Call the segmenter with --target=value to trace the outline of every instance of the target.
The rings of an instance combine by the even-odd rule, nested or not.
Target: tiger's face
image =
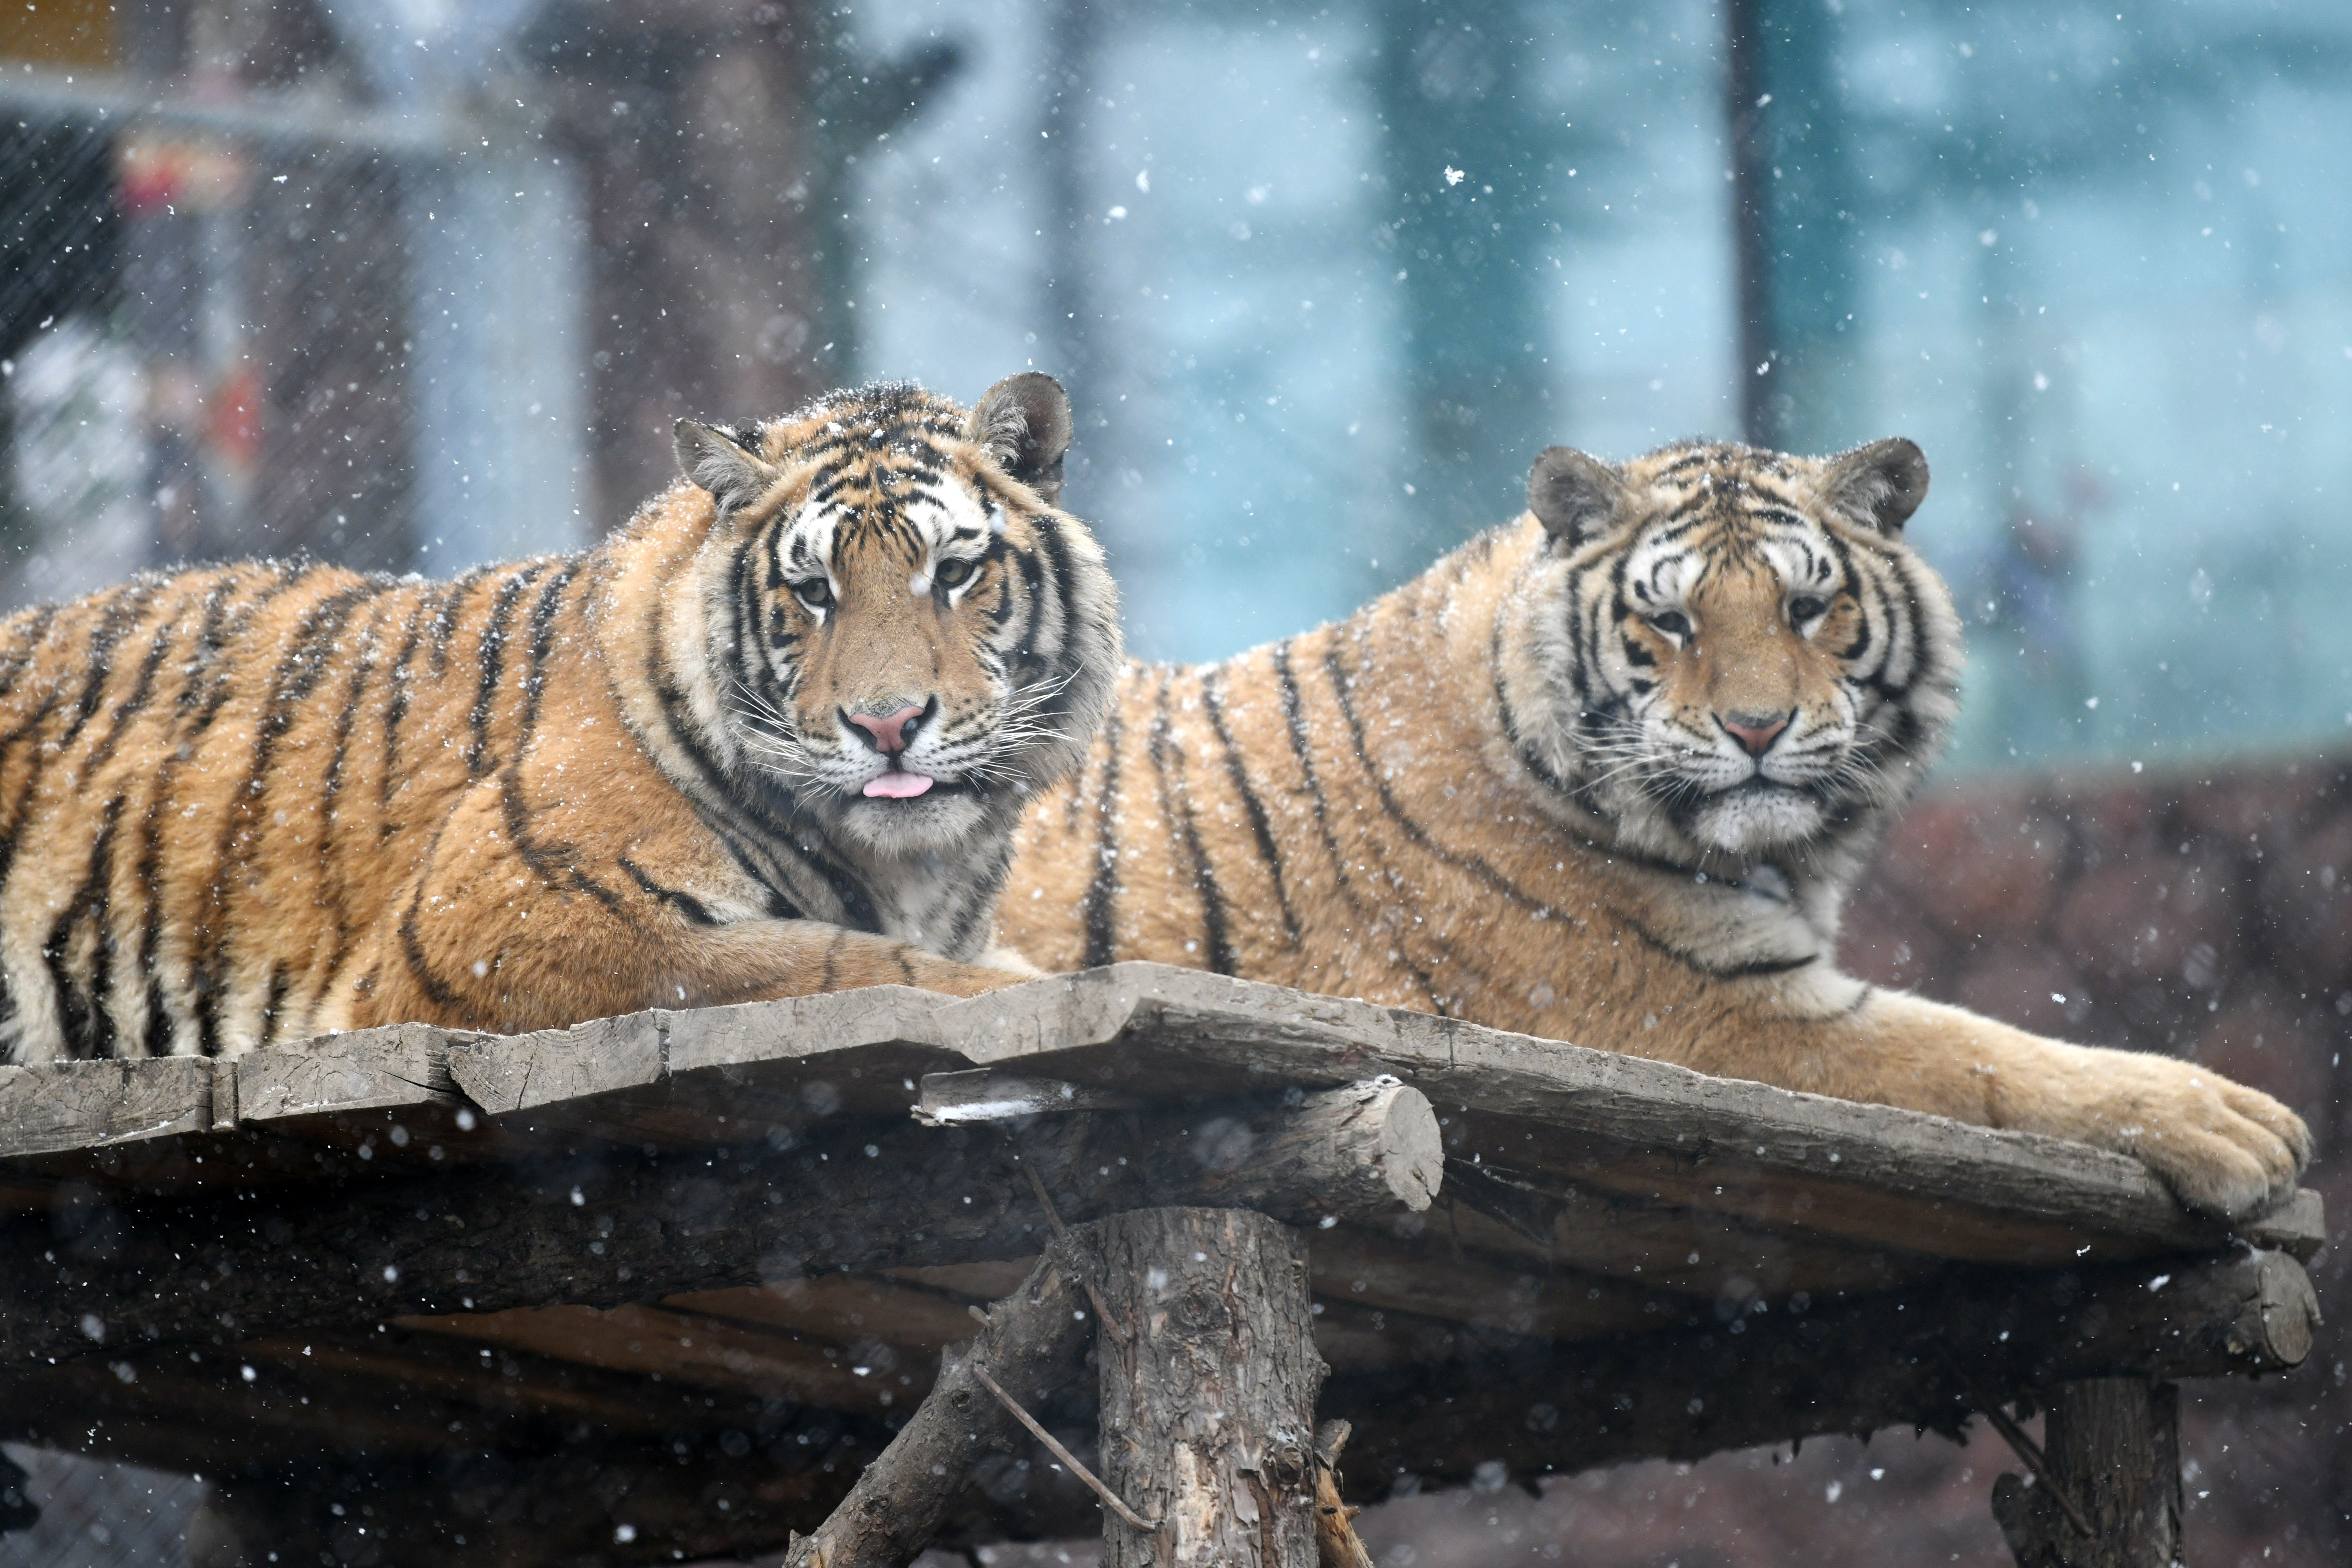
[[[729,565],[704,622],[725,632],[716,654],[734,682],[727,706],[744,766],[767,774],[840,841],[885,858],[944,853],[964,844],[1076,764],[1095,728],[1120,654],[1116,594],[1098,546],[1083,525],[1055,508],[1071,426],[1066,397],[1051,378],[1030,373],[998,384],[969,415],[914,386],[885,384],[839,395],[753,431],[723,432],[681,421],[679,453],[688,476],[719,499]]]
[[[1911,443],[1895,439],[1829,459],[1807,459],[1722,444],[1672,446],[1615,469],[1562,447],[1544,453],[1530,481],[1530,507],[1551,538],[1526,588],[1529,614],[1517,664],[1521,693],[1505,693],[1529,760],[1643,849],[1685,860],[1785,856],[1908,794],[1947,730],[1957,703],[1959,627],[1944,584],[1901,540],[1901,528],[1927,489],[1926,461]]]

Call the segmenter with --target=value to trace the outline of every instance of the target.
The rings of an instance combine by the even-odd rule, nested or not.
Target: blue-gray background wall
[[[1676,436],[1759,434],[1816,452],[1902,433],[1926,446],[1937,478],[1913,537],[1959,591],[1971,622],[1971,693],[1956,768],[2085,757],[2143,760],[2345,739],[2352,716],[2352,11],[2326,4],[1957,4],[1899,0],[1600,3],[1114,5],[865,0],[851,14],[859,45],[886,52],[933,37],[959,43],[966,64],[919,118],[861,157],[854,181],[859,370],[916,376],[966,393],[1030,363],[1065,374],[1083,404],[1073,504],[1101,524],[1129,592],[1132,646],[1146,657],[1210,659],[1342,613],[1512,509],[1532,452],[1552,441],[1620,458]],[[1745,363],[1727,28],[1737,21],[1758,47],[1763,191],[1751,221],[1769,262],[1760,366]]]

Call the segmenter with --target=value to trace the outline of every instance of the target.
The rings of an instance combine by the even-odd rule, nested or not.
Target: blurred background
[[[1142,656],[1210,659],[1342,613],[1517,508],[1533,452],[1561,441],[1613,459],[1691,434],[1820,452],[1901,433],[1927,448],[1936,488],[1911,535],[1959,592],[1972,643],[1966,716],[1942,796],[1896,838],[1847,956],[1861,969],[2075,1038],[2198,1054],[2295,1101],[2330,1145],[2340,1133],[2352,963],[2352,9],[2327,0],[1722,0],[1087,4],[1081,0],[10,0],[0,24],[0,605],[74,595],[152,564],[297,549],[371,569],[446,574],[482,559],[592,543],[669,478],[674,416],[758,417],[846,381],[909,376],[961,398],[1033,365],[1064,378],[1080,416],[1066,500],[1109,544]],[[1370,1536],[1391,1568],[1536,1558],[1630,1564],[2003,1562],[1984,1498],[1999,1456],[1905,1437],[1762,1455],[1388,1504]],[[2205,1396],[2190,1417],[2192,1539],[2201,1563],[2322,1563],[2352,1558],[2345,1367],[2336,1348],[2294,1381]],[[187,1483],[22,1452],[46,1522],[0,1538],[0,1563],[173,1562]]]
[[[1516,507],[1533,452],[1561,441],[1614,458],[1702,433],[1818,453],[1901,432],[1929,452],[1936,494],[1914,535],[1966,601],[1976,657],[1959,769],[2074,758],[2180,758],[2352,735],[2352,12],[2327,0],[2181,0],[2118,15],[2109,0],[1486,0],[1172,5],[1055,0],[15,0],[0,30],[0,562],[13,602],[79,592],[151,563],[291,549],[428,575],[595,539],[667,479],[673,416],[761,416],[846,381],[909,376],[961,397],[1033,364],[1066,379],[1082,419],[1068,499],[1110,542],[1143,656],[1210,659],[1342,613]]]

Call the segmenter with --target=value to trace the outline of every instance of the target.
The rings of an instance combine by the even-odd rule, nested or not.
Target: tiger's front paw
[[[2055,1120],[2074,1122],[2074,1130],[2050,1129],[2067,1136],[2130,1154],[2147,1164],[2188,1207],[2234,1219],[2261,1212],[2290,1190],[2313,1153],[2310,1134],[2301,1118],[2275,1099],[2193,1063],[2133,1052],[2096,1050],[2084,1071],[2068,1074],[2073,1106]]]

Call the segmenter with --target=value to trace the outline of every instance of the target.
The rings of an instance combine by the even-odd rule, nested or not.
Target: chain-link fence
[[[73,596],[152,564],[248,554],[302,552],[365,568],[405,568],[415,557],[415,450],[412,372],[416,294],[410,282],[404,206],[421,184],[414,133],[386,138],[366,125],[309,123],[299,115],[236,116],[111,99],[59,83],[0,87],[0,431],[5,431],[0,500],[6,599],[14,602]]]
[[[11,1445],[4,1451],[10,1467],[0,1469],[0,1479],[22,1473],[0,1485],[0,1511],[19,1522],[29,1510],[38,1514],[0,1536],[0,1568],[180,1568],[189,1562],[185,1541],[188,1523],[203,1494],[204,1483],[190,1478]]]

